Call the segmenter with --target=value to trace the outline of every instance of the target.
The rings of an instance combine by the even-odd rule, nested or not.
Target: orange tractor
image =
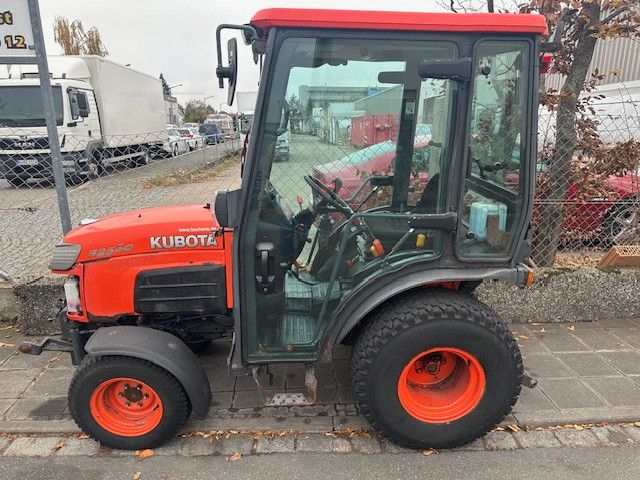
[[[372,426],[393,441],[412,448],[455,447],[484,435],[509,413],[523,385],[533,381],[524,374],[521,353],[508,327],[491,308],[478,301],[472,291],[483,281],[501,279],[523,287],[532,281],[532,273],[523,263],[529,254],[535,163],[539,71],[547,26],[543,17],[535,14],[466,14],[272,9],[259,11],[247,25],[221,25],[217,31],[220,86],[226,84],[232,104],[237,77],[237,41],[228,41],[228,63],[223,65],[220,35],[226,29],[238,30],[262,70],[252,129],[242,163],[242,188],[217,192],[210,204],[144,209],[81,222],[55,248],[50,269],[66,278],[64,303],[58,314],[63,337],[22,344],[22,351],[36,354],[51,349],[69,351],[77,368],[69,390],[70,412],[82,430],[109,447],[129,449],[149,448],[164,443],[181,429],[191,413],[205,417],[212,401],[209,381],[196,354],[215,338],[230,337],[229,367],[231,375],[253,375],[259,385],[261,369],[272,364],[299,363],[306,365],[306,393],[277,393],[264,399],[268,405],[309,405],[316,400],[315,364],[330,361],[337,345],[352,344],[351,375],[357,406]],[[314,166],[361,159],[348,141],[351,118],[380,113],[398,119],[397,136],[382,145],[394,156],[385,172],[364,172],[356,189],[346,200],[340,177],[319,179],[313,175]],[[290,159],[283,164],[273,160],[285,135]]]

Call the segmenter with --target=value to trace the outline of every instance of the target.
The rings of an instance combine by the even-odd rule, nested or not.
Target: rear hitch
[[[534,388],[538,385],[538,380],[535,378],[530,376],[525,373],[523,376],[522,380],[521,385],[528,388]]]
[[[74,351],[71,341],[50,337],[46,337],[36,342],[26,341],[22,342],[19,347],[19,351],[26,354],[39,355],[44,351],[57,351],[73,353]]]

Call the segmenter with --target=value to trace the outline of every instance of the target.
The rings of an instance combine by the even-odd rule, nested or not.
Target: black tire
[[[372,426],[393,442],[411,448],[451,448],[471,442],[487,433],[509,413],[520,393],[523,374],[522,358],[517,344],[510,331],[493,310],[479,301],[472,295],[462,295],[450,292],[434,290],[429,292],[413,292],[394,299],[376,311],[357,339],[352,355],[351,371],[353,387],[360,410]],[[419,419],[406,410],[399,398],[399,381],[406,366],[422,352],[438,348],[457,349],[471,354],[481,364],[485,377],[484,388],[475,407],[461,417],[450,421],[433,423]]]
[[[107,356],[97,357],[87,356],[73,375],[68,395],[70,413],[81,430],[102,444],[111,448],[133,450],[157,447],[172,438],[185,423],[190,413],[191,408],[187,395],[179,381],[171,374],[157,365],[141,359],[122,356]],[[155,428],[147,433],[137,436],[126,436],[114,434],[101,426],[95,419],[90,406],[90,400],[93,393],[103,382],[120,377],[133,378],[151,387],[162,401],[162,418]]]

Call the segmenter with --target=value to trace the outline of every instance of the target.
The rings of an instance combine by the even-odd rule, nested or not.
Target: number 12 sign
[[[27,0],[2,0],[0,3],[0,57],[35,56],[35,51],[33,48],[34,42]]]

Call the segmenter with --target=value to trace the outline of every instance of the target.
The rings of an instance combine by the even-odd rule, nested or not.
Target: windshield
[[[39,84],[31,86],[0,86],[0,126],[17,127],[40,127],[46,125],[44,117],[43,104],[42,97]],[[63,122],[63,112],[62,93],[60,87],[52,87],[53,96],[56,118],[56,122],[59,127]]]
[[[213,124],[202,124],[199,128],[199,132],[201,133],[210,134],[217,133],[218,130],[217,125]]]

